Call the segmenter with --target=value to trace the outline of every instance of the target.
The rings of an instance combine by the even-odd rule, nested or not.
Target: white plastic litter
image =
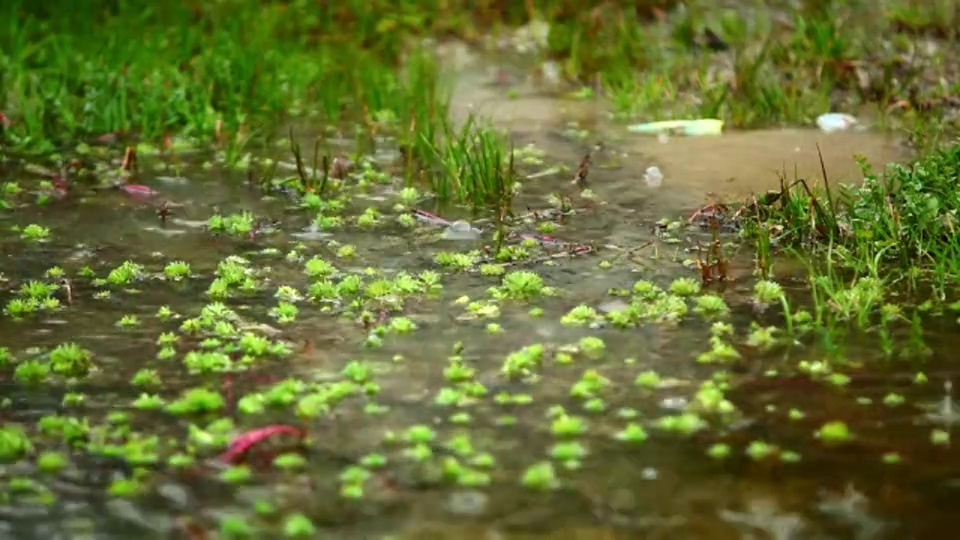
[[[853,116],[845,113],[827,113],[817,116],[816,123],[820,130],[824,132],[829,133],[846,130],[857,124],[858,120]]]
[[[481,232],[479,229],[472,227],[470,223],[464,220],[457,220],[452,223],[444,230],[443,237],[444,239],[455,240],[474,240],[480,237]]]
[[[627,130],[634,133],[657,135],[665,133],[669,134],[673,133],[688,136],[721,135],[724,122],[718,119],[689,119],[687,120],[677,120],[653,122],[631,125],[627,127]]]
[[[650,188],[657,188],[661,186],[664,178],[662,173],[659,168],[655,166],[652,166],[647,168],[643,176],[644,181]]]

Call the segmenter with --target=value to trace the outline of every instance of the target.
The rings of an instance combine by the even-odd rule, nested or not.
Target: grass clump
[[[756,218],[748,221],[748,232],[761,244],[769,246],[771,241],[777,245],[807,250],[811,246],[819,246],[827,253],[835,271],[849,270],[874,278],[905,279],[915,285],[922,281],[933,281],[942,287],[949,276],[960,276],[960,247],[957,243],[960,207],[960,197],[954,185],[960,172],[960,147],[954,146],[932,152],[909,164],[892,164],[883,172],[873,172],[865,165],[862,185],[831,186],[827,181],[821,190],[811,189],[803,182],[784,187],[774,204],[764,208]]]
[[[6,91],[0,97],[0,108],[8,121],[2,137],[12,146],[45,153],[76,140],[97,136],[121,137],[127,135],[155,141],[172,135],[193,143],[214,141],[229,146],[239,146],[270,131],[286,118],[308,113],[332,123],[365,117],[396,118],[419,115],[417,128],[428,129],[435,122],[423,115],[445,115],[431,61],[409,61],[404,77],[396,70],[403,47],[401,32],[375,29],[380,17],[353,4],[340,11],[323,5],[225,2],[210,4],[181,3],[161,7],[134,1],[114,5],[92,1],[69,5],[57,2],[39,7],[15,0],[0,8],[5,27],[0,38],[0,82]],[[359,24],[337,26],[340,21],[352,19],[373,23],[371,29]]]

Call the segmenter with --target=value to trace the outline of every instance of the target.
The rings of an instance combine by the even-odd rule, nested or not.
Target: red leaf
[[[232,441],[227,450],[218,457],[219,460],[225,463],[233,464],[241,461],[253,447],[271,438],[284,435],[302,438],[306,436],[306,431],[301,428],[289,425],[278,424],[263,427],[248,431],[238,436]]]
[[[414,209],[412,212],[413,216],[421,221],[425,222],[432,225],[443,226],[447,226],[451,224],[450,221],[425,211],[418,209]]]
[[[124,184],[118,187],[125,193],[136,198],[149,198],[158,195],[159,192],[147,186],[138,184]]]

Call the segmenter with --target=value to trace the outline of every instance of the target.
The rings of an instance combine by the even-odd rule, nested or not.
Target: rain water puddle
[[[656,321],[623,329],[597,318],[585,325],[564,324],[563,316],[582,303],[603,312],[619,311],[653,285],[665,290],[676,277],[698,277],[684,262],[696,255],[686,249],[701,233],[683,230],[678,243],[660,242],[654,223],[662,217],[684,218],[711,192],[733,198],[776,187],[778,170],[812,179],[819,176],[818,142],[831,180],[856,178],[855,153],[878,165],[902,157],[897,144],[872,133],[821,133],[811,130],[783,130],[661,140],[625,134],[595,104],[524,93],[512,101],[474,70],[462,75],[454,103],[459,114],[470,104],[513,132],[519,147],[530,142],[545,151],[545,167],[567,163],[567,172],[541,175],[532,167],[516,208],[545,209],[547,194],[567,188],[580,156],[602,142],[589,183],[598,196],[558,223],[551,236],[576,245],[597,246],[596,254],[541,243],[539,263],[529,267],[560,293],[525,302],[488,302],[500,276],[442,270],[435,255],[490,242],[490,230],[479,227],[480,237],[444,234],[444,227],[422,222],[409,229],[385,222],[371,230],[352,225],[322,233],[283,197],[265,198],[237,173],[211,173],[189,163],[172,183],[161,163],[144,160],[140,181],[177,204],[166,224],[159,223],[154,205],[115,193],[82,196],[0,217],[3,225],[39,223],[52,229],[52,241],[30,246],[9,235],[3,241],[4,303],[22,284],[59,265],[74,279],[65,309],[19,321],[0,320],[1,343],[20,359],[63,342],[75,342],[92,351],[96,371],[81,383],[23,385],[4,367],[0,379],[8,404],[0,419],[32,427],[43,417],[74,416],[117,426],[98,435],[118,444],[131,429],[213,456],[193,427],[224,419],[245,429],[276,422],[304,425],[310,433],[304,464],[287,470],[257,469],[249,479],[229,481],[216,471],[171,465],[168,452],[136,474],[108,443],[95,451],[49,433],[37,437],[38,450],[64,452],[70,461],[56,472],[40,472],[32,458],[0,467],[0,538],[205,538],[238,515],[275,532],[291,512],[310,518],[320,538],[482,539],[652,538],[687,539],[894,539],[948,537],[953,528],[960,462],[935,427],[954,410],[943,401],[952,331],[929,337],[928,383],[918,385],[909,369],[873,367],[880,355],[868,337],[851,335],[846,355],[870,366],[851,370],[848,383],[831,385],[792,373],[799,353],[814,362],[823,352],[815,341],[787,352],[742,345],[752,325],[775,326],[779,319],[754,309],[751,254],[731,250],[731,282],[714,289],[729,305],[740,361],[720,379],[741,416],[734,422],[691,428],[688,437],[660,428],[662,419],[683,410],[719,369],[697,359],[710,348],[712,320],[689,313],[675,322]],[[285,342],[292,353],[238,373],[197,375],[180,366],[180,355],[204,344],[182,336],[173,359],[158,358],[160,333],[175,334],[209,302],[209,285],[227,256],[243,256],[261,288],[224,299],[237,329]],[[443,288],[407,299],[396,312],[353,313],[350,306],[299,301],[296,320],[280,324],[273,311],[280,285],[306,294],[316,282],[304,273],[304,259],[316,255],[333,262],[339,277],[356,274],[368,292],[402,273],[441,272]],[[181,390],[202,382],[220,390],[227,403],[222,413],[186,418],[132,406],[145,391],[173,401]],[[288,402],[276,384],[285,379],[312,385],[348,380],[366,390],[346,395],[331,414],[303,416],[300,390]],[[107,293],[77,272],[86,266],[102,277],[127,259],[157,276],[170,261],[188,261],[193,276],[179,283],[152,277]],[[217,209],[225,213],[248,209],[275,231],[246,239],[211,235],[204,226]],[[542,344],[538,367],[525,376],[505,376],[505,359]],[[832,446],[813,436],[825,423],[842,419],[856,435],[849,444]],[[393,215],[394,192],[374,186],[354,202]],[[261,412],[245,413],[235,399],[252,391],[278,401]],[[370,327],[402,315],[417,326],[408,336],[395,329],[377,336]],[[163,382],[158,388],[136,388],[129,382],[144,368],[154,369]],[[144,484],[136,496],[123,496],[116,480],[133,477]],[[660,188],[644,186],[642,173],[653,165],[665,176]],[[368,473],[360,497],[346,479]],[[450,212],[444,217],[477,221],[466,212]],[[136,316],[139,325],[117,325],[125,316]],[[157,317],[162,305],[180,316]],[[784,280],[792,294],[803,287]]]

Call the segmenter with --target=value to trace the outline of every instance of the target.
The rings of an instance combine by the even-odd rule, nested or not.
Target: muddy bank
[[[701,203],[710,193],[725,199],[736,199],[779,187],[780,176],[818,180],[822,177],[818,145],[830,182],[856,182],[862,177],[856,156],[862,157],[877,171],[887,163],[907,160],[910,156],[903,144],[895,138],[868,128],[836,133],[825,133],[815,129],[770,129],[741,132],[728,130],[720,136],[658,138],[627,133],[625,122],[614,121],[602,99],[575,99],[569,96],[574,89],[544,74],[544,70],[532,62],[517,61],[516,57],[473,53],[461,46],[447,44],[440,50],[453,85],[452,114],[455,119],[462,120],[472,113],[480,116],[525,142],[534,142],[552,156],[569,155],[570,166],[574,166],[582,153],[598,142],[610,148],[608,154],[592,175],[594,190],[603,196],[616,196],[617,202],[629,207],[653,199],[664,206],[665,211],[677,210]],[[643,172],[649,166],[658,166],[666,179],[655,193],[642,182]],[[571,126],[586,130],[579,139],[568,134]]]

